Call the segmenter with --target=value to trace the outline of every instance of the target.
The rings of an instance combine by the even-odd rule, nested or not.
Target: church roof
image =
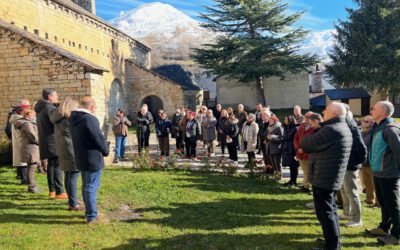
[[[8,23],[2,20],[0,20],[0,27],[1,27],[12,32],[17,34],[33,42],[49,49],[67,58],[80,63],[91,69],[100,71],[104,71],[108,72],[108,70],[85,59],[60,47],[52,43],[45,39],[31,33],[27,31],[21,29],[14,25]]]
[[[154,68],[153,70],[157,73],[179,84],[183,87],[184,90],[201,90],[201,88],[193,82],[193,80],[189,77],[188,72],[185,71],[181,65],[173,64],[171,65],[165,65]]]
[[[336,89],[326,90],[324,91],[328,97],[332,100],[347,99],[352,99],[367,98],[372,96],[364,89],[362,88],[348,88],[346,89]]]

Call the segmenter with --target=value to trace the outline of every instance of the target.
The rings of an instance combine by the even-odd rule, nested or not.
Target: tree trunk
[[[263,77],[258,77],[256,83],[259,94],[262,98],[263,102],[262,104],[264,107],[267,103],[267,102],[264,92],[264,86]]]

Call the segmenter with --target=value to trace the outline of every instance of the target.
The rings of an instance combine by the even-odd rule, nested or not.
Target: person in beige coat
[[[20,152],[21,157],[21,161],[27,163],[28,192],[35,193],[40,192],[35,183],[35,172],[37,167],[40,160],[38,131],[37,126],[35,120],[36,113],[31,109],[25,109],[23,115],[23,119],[16,120],[15,126],[20,132],[21,151]]]
[[[259,129],[258,125],[255,121],[255,117],[256,118],[254,114],[249,114],[247,120],[247,122],[243,124],[242,133],[242,139],[243,137],[242,143],[242,147],[247,153],[249,162],[254,161],[256,157],[255,158],[255,153],[257,142],[257,137]]]

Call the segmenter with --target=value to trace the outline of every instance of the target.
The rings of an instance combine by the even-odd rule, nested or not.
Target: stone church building
[[[97,100],[97,115],[102,125],[115,113],[117,108],[122,107],[133,117],[144,102],[150,105],[150,109],[161,108],[172,114],[176,108],[187,105],[199,103],[198,99],[203,97],[200,89],[198,93],[188,92],[180,85],[150,70],[151,66],[151,49],[123,32],[115,28],[95,15],[95,0],[2,0],[0,7],[0,126],[4,125],[11,106],[16,105],[21,98],[28,98],[32,103],[40,99],[42,89],[51,87],[56,89],[62,101],[67,95],[77,99],[85,95],[91,95]]]

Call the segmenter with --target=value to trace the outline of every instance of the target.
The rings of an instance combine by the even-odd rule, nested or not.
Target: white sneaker
[[[339,214],[339,219],[342,220],[346,220],[350,218],[348,215],[342,214],[340,216]]]
[[[238,161],[234,161],[234,165],[237,166],[238,166]]]
[[[364,224],[360,221],[361,222],[355,222],[351,221],[345,224],[346,227],[354,227],[352,228],[359,227],[360,227]]]
[[[315,209],[315,205],[314,202],[308,202],[310,203],[306,203],[305,206],[309,209]]]

